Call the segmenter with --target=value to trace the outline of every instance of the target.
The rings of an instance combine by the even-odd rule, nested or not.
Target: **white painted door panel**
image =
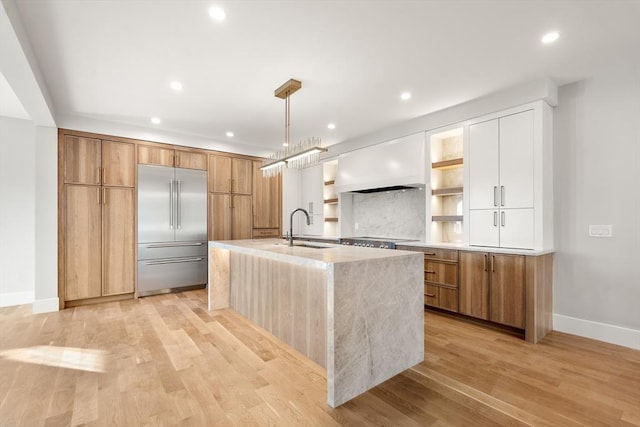
[[[534,245],[534,209],[505,209],[500,212],[500,246],[507,248],[533,249]]]
[[[469,167],[469,203],[470,209],[491,209],[497,206],[498,200],[498,195],[494,193],[494,188],[497,191],[499,183],[498,120],[493,120],[476,124],[469,126],[469,159],[468,163],[465,167]]]
[[[481,210],[470,210],[469,226],[470,234],[469,241],[470,245],[477,246],[485,246],[496,247],[500,246],[499,223],[499,213],[497,209],[485,209]]]
[[[500,206],[506,208],[532,208],[534,201],[534,144],[533,111],[529,110],[524,112],[500,118],[499,123],[499,142],[500,158],[499,162],[500,192]]]

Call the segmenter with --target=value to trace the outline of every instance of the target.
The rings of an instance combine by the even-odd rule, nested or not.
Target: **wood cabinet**
[[[252,236],[252,203],[251,196],[213,193],[209,193],[209,240],[227,240],[250,239]]]
[[[460,257],[460,301],[459,305],[460,313],[474,317],[522,329],[525,329],[525,256],[461,251]]]
[[[138,164],[149,164],[173,167],[177,167],[191,169],[207,170],[207,156],[205,153],[171,148],[160,146],[138,145]]]
[[[252,194],[252,178],[253,164],[252,160],[241,158],[217,155],[209,155],[209,191],[219,193],[248,194]]]
[[[65,241],[64,268],[65,300],[76,300],[101,296],[102,268],[102,221],[101,188],[97,186],[67,185],[65,189],[65,226],[64,233]]]
[[[253,190],[252,194],[253,204],[253,213],[252,217],[253,237],[277,237],[280,233],[281,211],[281,176],[268,177],[264,177],[260,168],[262,165],[262,161],[253,161]]]
[[[533,109],[475,124],[469,126],[469,204],[470,212],[469,241],[471,245],[533,249],[534,245],[534,116]]]
[[[424,253],[424,304],[427,306],[435,307],[454,312],[458,312],[458,251],[454,250],[430,248],[422,248],[402,246],[398,246],[396,249],[420,251]]]
[[[63,207],[61,227],[61,235],[64,243],[61,247],[61,301],[66,302],[124,294],[133,294],[135,286],[135,160],[136,145],[132,143],[77,135],[61,134],[60,139],[62,181],[59,201]]]
[[[252,238],[253,219],[252,192],[253,160],[211,154],[209,158],[208,180],[209,194],[209,240],[225,240],[248,239]]]
[[[77,185],[67,185],[65,189],[65,288],[64,301],[69,301],[129,293],[134,293],[135,264],[134,205],[135,196],[133,188],[106,187]]]
[[[64,142],[64,182],[68,184],[77,184],[132,187],[135,185],[135,145],[131,143],[111,141],[77,136],[65,135]]]

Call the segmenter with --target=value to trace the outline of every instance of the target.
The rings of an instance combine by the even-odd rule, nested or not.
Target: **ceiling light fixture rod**
[[[290,96],[302,87],[302,82],[294,79],[290,79],[274,91],[274,96],[285,100],[285,135],[284,146],[288,148],[290,141]]]

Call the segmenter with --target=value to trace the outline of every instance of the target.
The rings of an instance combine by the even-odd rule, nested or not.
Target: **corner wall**
[[[35,267],[35,196],[36,192],[35,173],[35,127],[31,121],[4,117],[0,117],[0,189],[0,306],[8,306],[32,303],[34,299]]]
[[[554,169],[555,245],[556,251],[554,265],[554,329],[570,333],[640,349],[640,269],[638,265],[640,253],[640,64],[628,64],[612,66],[591,78],[559,88],[559,101],[554,113]],[[588,237],[589,224],[613,226],[613,236],[609,238]]]

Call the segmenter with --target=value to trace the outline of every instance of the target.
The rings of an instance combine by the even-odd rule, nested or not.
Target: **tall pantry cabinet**
[[[210,154],[209,159],[209,168],[208,172],[209,180],[209,240],[217,240],[248,239],[252,238],[252,177],[253,165],[252,160],[241,158]]]
[[[61,180],[62,184],[61,201],[64,206],[64,213],[61,218],[61,240],[63,240],[59,278],[63,286],[60,299],[70,305],[75,301],[91,298],[134,293],[135,282],[135,144],[70,135],[61,135],[60,142]]]
[[[551,107],[541,101],[469,124],[468,157],[469,244],[477,246],[540,250],[552,247],[552,164]]]

